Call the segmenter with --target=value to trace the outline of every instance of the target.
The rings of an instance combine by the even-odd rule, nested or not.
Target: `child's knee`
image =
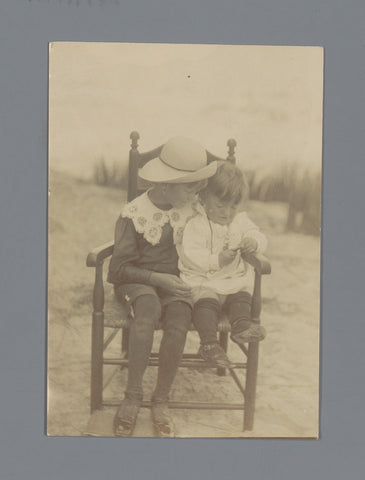
[[[201,309],[205,309],[209,310],[213,313],[218,314],[220,310],[220,306],[219,301],[213,298],[201,298],[195,303],[194,308],[194,313]]]
[[[135,316],[147,316],[151,318],[160,318],[161,314],[161,305],[160,301],[158,297],[154,295],[142,295],[136,299],[134,306],[134,310]]]
[[[225,307],[228,312],[228,315],[230,323],[234,322],[238,320],[245,320],[249,321],[251,318],[251,295],[247,292],[238,292],[237,294],[231,295],[227,298],[227,301]]]
[[[161,317],[161,305],[160,301],[158,297],[153,295],[142,295],[136,299],[134,306],[134,320],[135,324],[141,327],[144,326],[147,328],[150,326],[154,328],[158,326],[159,321]]]
[[[225,303],[226,307],[234,304],[241,303],[248,304],[249,306],[251,305],[252,297],[250,293],[245,291],[241,291],[234,294],[232,294],[228,295]]]
[[[191,320],[191,307],[188,303],[181,301],[174,301],[166,306],[164,316],[164,326],[163,324],[165,330],[174,330],[181,333],[186,334],[190,326]]]

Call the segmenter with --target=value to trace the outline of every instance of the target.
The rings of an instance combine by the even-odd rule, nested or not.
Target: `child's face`
[[[196,183],[178,184],[166,184],[165,196],[166,200],[171,204],[173,208],[181,208],[190,203],[193,202],[197,193],[202,187],[202,182],[194,182]]]
[[[231,200],[232,201],[223,201],[219,199],[215,194],[207,193],[204,197],[203,203],[206,213],[208,217],[212,222],[217,223],[221,225],[226,225],[230,224],[238,211],[239,205]]]

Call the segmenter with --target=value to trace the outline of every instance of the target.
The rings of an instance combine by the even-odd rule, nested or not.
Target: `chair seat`
[[[104,326],[111,328],[129,328],[130,324],[132,320],[129,314],[127,307],[123,305],[115,298],[114,291],[106,288],[105,295],[104,320]],[[230,332],[231,328],[227,317],[224,313],[220,317],[218,324],[218,332]],[[191,323],[189,330],[195,330],[193,323]],[[162,327],[160,324],[157,329],[161,329]]]

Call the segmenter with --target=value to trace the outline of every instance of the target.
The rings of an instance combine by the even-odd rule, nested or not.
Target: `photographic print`
[[[323,72],[323,51],[322,47],[53,42],[49,47],[49,130],[48,329],[47,434],[54,436],[257,438],[318,438],[319,408],[320,258]]]

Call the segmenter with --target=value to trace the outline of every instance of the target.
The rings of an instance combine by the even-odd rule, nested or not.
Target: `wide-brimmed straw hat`
[[[197,142],[191,139],[183,137],[174,137],[166,142],[162,149],[159,157],[148,162],[143,168],[139,170],[139,176],[143,179],[149,182],[160,183],[191,183],[206,179],[216,174],[217,162],[207,163],[207,154],[205,149]]]

